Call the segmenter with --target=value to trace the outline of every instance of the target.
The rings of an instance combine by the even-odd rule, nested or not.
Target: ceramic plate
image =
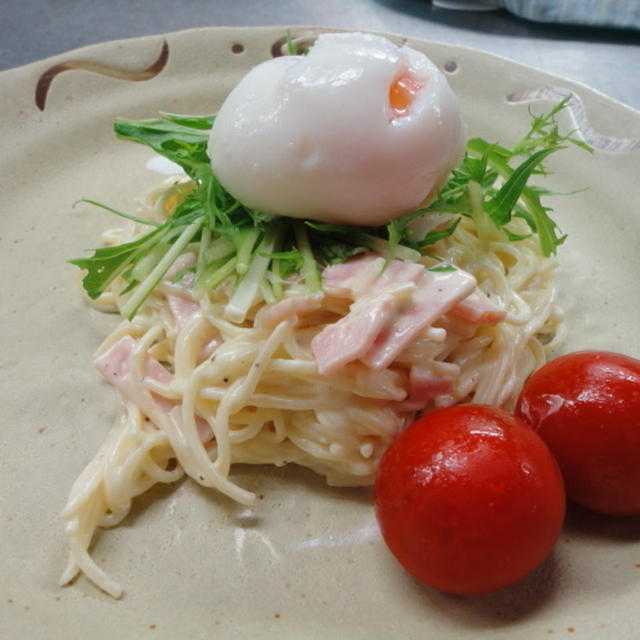
[[[93,370],[90,356],[117,319],[87,309],[79,292],[75,268],[64,262],[96,244],[100,232],[114,223],[108,214],[72,203],[84,196],[130,211],[134,196],[162,179],[144,166],[152,154],[145,147],[115,140],[111,128],[114,117],[151,118],[159,111],[210,114],[249,67],[280,52],[285,27],[256,29],[214,28],[102,44],[0,74],[2,157],[0,227],[2,285],[0,371],[2,383],[2,614],[4,637],[177,638],[502,638],[512,640],[547,637],[630,638],[640,633],[640,524],[637,519],[608,519],[571,509],[557,549],[539,570],[515,586],[485,597],[450,597],[418,584],[400,569],[378,538],[368,489],[328,489],[319,477],[299,469],[237,468],[234,479],[261,496],[254,509],[244,508],[186,481],[153,490],[139,500],[121,527],[98,535],[93,556],[126,590],[121,601],[110,599],[82,576],[66,589],[56,585],[67,555],[60,514],[72,482],[94,453],[121,409],[116,393]],[[561,191],[588,190],[553,200],[558,222],[569,237],[560,254],[560,289],[570,334],[565,349],[606,348],[640,356],[637,316],[640,311],[638,182],[640,114],[583,86],[481,52],[410,39],[445,71],[459,96],[471,133],[510,144],[529,126],[528,107],[542,111],[568,92],[574,96],[571,113],[562,114],[563,127],[580,129],[597,150],[594,156],[572,148],[552,160],[549,187]],[[319,30],[294,27],[294,36],[310,37]]]

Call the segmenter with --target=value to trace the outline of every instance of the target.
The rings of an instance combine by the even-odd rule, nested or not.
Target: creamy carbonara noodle
[[[119,390],[126,407],[95,456],[75,483],[63,513],[71,553],[60,583],[68,583],[81,571],[108,594],[118,598],[123,589],[93,561],[88,551],[97,528],[116,526],[127,514],[134,498],[156,483],[171,483],[186,475],[203,486],[212,488],[246,505],[256,497],[232,480],[232,464],[301,464],[324,476],[330,485],[371,485],[380,457],[396,434],[421,412],[463,401],[509,407],[527,376],[544,362],[547,354],[561,342],[564,331],[553,279],[555,261],[541,255],[536,236],[513,243],[498,232],[480,240],[471,218],[462,218],[454,234],[430,247],[430,256],[413,263],[365,252],[324,270],[322,291],[309,296],[297,274],[282,280],[283,297],[276,301],[259,288],[244,320],[230,319],[228,306],[234,291],[232,274],[217,289],[194,294],[192,273],[198,254],[196,243],[189,244],[131,321],[123,320],[97,351],[95,366]],[[141,203],[139,216],[154,221],[166,220],[193,184],[179,177],[150,192]],[[94,304],[104,311],[118,311],[129,294],[118,295],[126,283],[118,278]],[[146,230],[140,223],[129,223],[104,234],[106,246],[134,240]],[[431,225],[446,224],[447,214],[426,216]],[[417,318],[427,308],[428,321]]]

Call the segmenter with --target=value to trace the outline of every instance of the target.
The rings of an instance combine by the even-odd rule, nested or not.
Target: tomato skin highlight
[[[532,375],[525,384],[516,404],[516,415],[529,422],[547,444],[556,458],[563,474],[568,498],[583,506],[600,513],[612,515],[640,515],[640,361],[621,354],[603,351],[582,351],[565,355],[552,360]]]
[[[537,567],[551,551],[560,533],[565,513],[565,496],[562,478],[557,465],[544,443],[530,427],[511,415],[491,407],[472,405],[455,405],[424,416],[400,434],[385,453],[381,461],[375,484],[375,508],[382,535],[391,551],[407,571],[420,580],[445,592],[469,595],[490,592],[512,584]]]

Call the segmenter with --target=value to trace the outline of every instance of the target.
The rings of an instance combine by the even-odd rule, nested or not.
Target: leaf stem
[[[87,203],[107,211],[118,216],[143,225],[158,227],[162,226],[162,223],[146,219],[140,218],[136,216],[119,211],[113,208],[90,199],[82,198],[73,203],[72,207],[75,207],[79,203]]]
[[[242,240],[238,248],[237,253],[236,269],[237,273],[242,275],[247,272],[251,258],[252,253],[260,234],[260,229],[257,227],[253,227],[243,232]]]
[[[485,212],[483,206],[483,198],[482,187],[476,182],[470,180],[468,187],[471,209],[471,216],[474,222],[480,242],[486,248],[492,235],[491,220]]]
[[[255,301],[261,283],[271,261],[271,257],[263,254],[271,254],[282,232],[279,224],[272,224],[267,229],[264,237],[253,254],[247,270],[236,290],[226,306],[224,311],[225,315],[230,321],[238,323],[243,322],[248,311]]]
[[[185,229],[160,261],[154,268],[149,275],[138,287],[122,307],[121,312],[123,316],[130,320],[132,320],[140,306],[153,289],[155,288],[169,268],[200,229],[204,223],[204,218],[200,218],[188,225]]]
[[[420,252],[405,245],[399,244],[392,246],[390,242],[382,238],[361,232],[360,236],[362,244],[375,251],[388,256],[388,260],[395,258],[415,262],[422,257]]]
[[[194,294],[197,298],[207,289],[214,289],[235,272],[236,255],[233,257],[220,265],[215,266],[211,264],[207,266],[200,277],[196,282],[194,289]]]
[[[132,279],[140,282],[144,280],[152,271],[165,254],[169,247],[168,243],[164,239],[155,245],[135,263],[131,271]]]
[[[200,276],[206,266],[207,260],[206,254],[211,240],[211,233],[210,229],[206,225],[202,230],[200,243],[198,253],[196,267],[196,277]]]
[[[311,248],[307,231],[304,222],[296,221],[293,224],[296,243],[302,257],[303,261],[301,272],[305,281],[308,291],[311,295],[321,290],[321,281],[316,261]]]

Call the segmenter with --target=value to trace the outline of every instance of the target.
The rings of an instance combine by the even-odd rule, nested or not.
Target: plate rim
[[[16,67],[0,71],[0,87],[11,78],[26,74],[46,65],[56,64],[71,56],[87,53],[93,54],[106,46],[116,46],[133,42],[150,41],[154,39],[179,37],[183,38],[195,33],[237,33],[244,32],[265,33],[279,30],[285,33],[289,29],[316,31],[321,33],[332,32],[354,32],[369,33],[386,37],[425,44],[482,56],[527,70],[542,74],[557,81],[570,84],[583,91],[591,92],[595,96],[608,101],[640,118],[640,110],[617,99],[600,90],[578,80],[517,61],[506,56],[475,47],[406,35],[398,32],[375,29],[359,29],[340,27],[334,27],[330,25],[311,25],[303,23],[280,25],[235,26],[214,26],[196,27],[160,33],[105,40],[71,49]]]

